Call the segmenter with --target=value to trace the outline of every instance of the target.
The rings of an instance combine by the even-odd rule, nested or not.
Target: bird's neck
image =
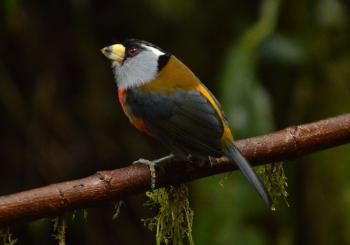
[[[115,79],[119,88],[128,88],[137,87],[147,83],[155,79],[158,73],[156,61],[147,65],[145,65],[141,62],[131,60],[121,65],[116,62],[113,62],[112,67]]]

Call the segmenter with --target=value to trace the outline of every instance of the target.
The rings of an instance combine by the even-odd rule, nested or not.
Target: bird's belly
[[[128,105],[124,104],[123,108],[125,115],[126,115],[133,126],[140,131],[147,134],[148,135],[154,137],[153,135],[147,126],[142,118],[135,116],[132,110]]]

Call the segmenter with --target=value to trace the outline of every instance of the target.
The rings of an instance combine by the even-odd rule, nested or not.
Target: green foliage
[[[53,237],[58,241],[58,245],[65,245],[66,243],[66,223],[64,219],[64,217],[60,216],[53,219],[53,229],[55,233],[54,235],[53,233]]]
[[[277,162],[279,163],[274,163],[268,164],[259,168],[258,172],[259,171],[263,178],[263,180],[267,189],[271,196],[272,200],[272,205],[271,210],[274,211],[276,210],[276,206],[280,198],[283,198],[286,205],[289,207],[289,204],[287,200],[288,194],[287,190],[286,190],[288,186],[287,179],[284,172],[283,163],[281,162]]]
[[[112,217],[113,220],[116,220],[119,216],[121,207],[124,203],[123,201],[119,201],[115,204],[114,209],[114,213]]]
[[[189,244],[194,245],[192,234],[193,211],[189,205],[189,197],[187,185],[182,184],[178,186],[170,186],[145,193],[150,198],[146,205],[159,210],[155,217],[149,218],[143,220],[144,224],[152,231],[156,230],[156,244],[160,245],[161,243],[177,245],[182,245],[187,238]]]
[[[261,16],[259,20],[243,34],[238,43],[229,49],[225,66],[221,76],[222,86],[222,99],[224,108],[229,120],[232,124],[233,129],[237,130],[240,135],[246,136],[250,136],[270,132],[273,128],[273,124],[271,100],[268,94],[261,85],[256,76],[257,50],[262,43],[274,30],[278,14],[280,0],[266,0],[262,2],[261,11]]]
[[[219,78],[221,89],[221,95],[220,100],[235,136],[242,137],[254,136],[270,132],[275,128],[273,114],[272,99],[266,88],[262,86],[260,78],[257,74],[259,62],[259,50],[263,43],[274,33],[279,14],[280,0],[264,0],[260,6],[260,18],[249,27],[239,38],[234,40],[225,51],[225,57],[222,70]],[[268,211],[259,198],[239,173],[232,173],[229,178],[224,180],[224,188],[217,188],[217,180],[212,178],[195,182],[196,208],[195,233],[199,244],[253,244],[263,245],[269,243],[265,234],[259,230],[255,223],[249,220],[268,214]],[[219,180],[220,186],[223,186],[223,181]],[[205,231],[211,230],[210,235]]]
[[[6,245],[15,245],[17,243],[18,239],[14,239],[11,234],[9,229],[8,227],[5,231],[1,230],[0,229],[0,234],[1,244]]]
[[[74,210],[71,215],[71,219],[74,220],[76,219],[79,213],[83,215],[82,216],[85,222],[86,221],[87,221],[88,212],[87,209],[83,209],[79,210]]]

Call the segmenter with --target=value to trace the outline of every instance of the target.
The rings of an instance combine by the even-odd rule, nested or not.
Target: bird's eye
[[[133,56],[137,55],[139,51],[138,50],[137,48],[130,48],[128,51],[129,56],[133,57]]]

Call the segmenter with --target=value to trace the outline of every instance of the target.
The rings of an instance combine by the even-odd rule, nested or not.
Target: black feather
[[[261,197],[267,205],[271,207],[272,203],[272,202],[271,198],[262,182],[250,165],[249,163],[243,156],[239,150],[233,143],[229,143],[224,151],[227,156],[236,164],[250,184],[251,184]]]
[[[158,61],[158,68],[157,66],[158,72],[168,63],[168,62],[171,56],[169,53],[165,53],[164,55],[159,56]]]
[[[126,102],[132,110],[134,115],[143,119],[148,128],[152,129],[153,133],[164,143],[171,144],[173,148],[177,148],[181,151],[190,154],[218,156],[222,155],[220,140],[223,133],[223,126],[221,120],[212,106],[200,92],[195,90],[191,91],[180,90],[170,94],[165,94],[148,92],[144,92],[137,89],[128,89],[126,96]]]

